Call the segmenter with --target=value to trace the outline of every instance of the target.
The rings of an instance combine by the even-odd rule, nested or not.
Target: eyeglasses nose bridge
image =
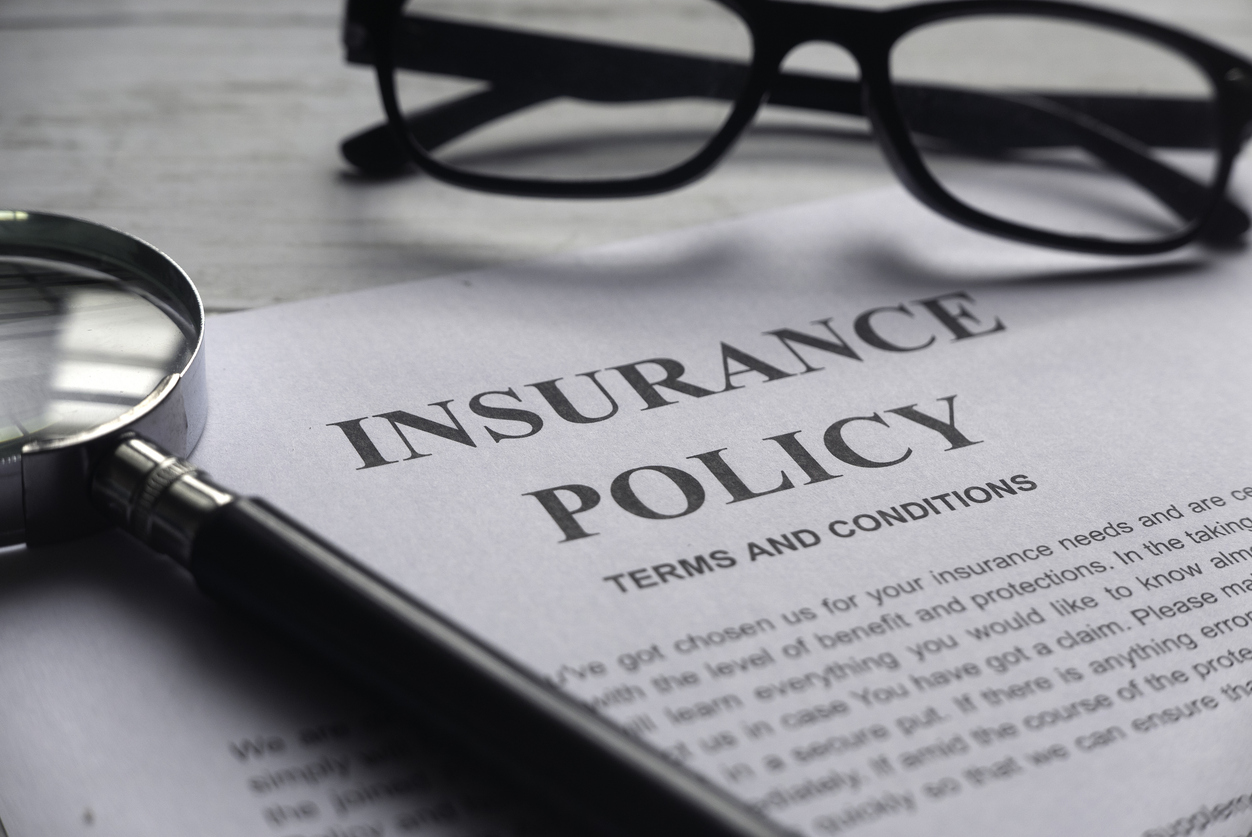
[[[839,48],[852,57],[858,68],[858,77],[863,77],[869,65],[884,52],[883,41],[895,40],[884,37],[888,31],[884,14],[878,10],[833,6],[824,6],[790,0],[767,0],[768,25],[757,28],[758,42],[756,46],[759,58],[765,58],[771,74],[777,74],[785,61],[796,49],[813,44],[828,44]]]
[[[785,61],[795,50],[810,44],[830,44],[848,54],[856,64],[857,76],[853,80],[857,85],[857,114],[866,118],[873,136],[887,163],[910,192],[929,205],[935,205],[934,191],[920,182],[926,178],[920,158],[906,138],[907,129],[895,104],[890,81],[890,51],[902,32],[895,14],[872,9],[826,6],[788,0],[766,0],[765,7],[769,9],[768,24],[757,28],[757,62],[768,97],[783,83]],[[843,112],[850,114],[852,101],[847,101]]]
[[[899,36],[897,15],[889,11],[842,6],[829,6],[791,0],[765,0],[761,8],[765,13],[754,22],[757,77],[766,91],[767,100],[779,86],[782,76],[791,74],[782,66],[797,49],[813,44],[827,44],[835,47],[848,55],[856,65],[856,76],[845,79],[856,84],[857,93],[844,102],[843,112],[866,116],[881,145],[884,137],[882,118],[891,119],[889,51]],[[890,149],[883,148],[889,158],[893,156]]]

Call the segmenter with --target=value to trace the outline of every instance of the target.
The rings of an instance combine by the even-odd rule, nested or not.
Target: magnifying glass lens
[[[187,367],[196,342],[166,305],[137,287],[97,270],[60,260],[0,255],[0,450],[19,447],[29,442],[65,439],[107,424],[147,398],[167,376]]]

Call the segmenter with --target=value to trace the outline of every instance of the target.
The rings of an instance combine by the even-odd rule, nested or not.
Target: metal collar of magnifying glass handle
[[[235,501],[239,497],[213,483],[194,465],[169,453],[151,441],[134,435],[122,439],[97,467],[92,482],[92,499],[108,517],[143,542],[189,567],[194,540],[202,524],[217,510]]]

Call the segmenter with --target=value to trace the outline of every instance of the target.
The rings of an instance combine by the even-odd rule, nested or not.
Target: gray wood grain
[[[416,176],[383,183],[356,178],[338,158],[338,140],[380,118],[370,71],[343,64],[338,43],[338,5],[330,0],[226,0],[209,4],[192,0],[4,0],[0,13],[0,205],[76,214],[127,230],[165,250],[189,270],[213,311],[240,308],[476,268],[887,184],[892,180],[872,146],[865,142],[837,143],[814,133],[798,137],[769,132],[748,138],[715,175],[676,193],[639,199],[589,202],[521,199],[472,193]],[[1119,5],[1193,29],[1252,53],[1252,6],[1245,0],[1143,0]]]

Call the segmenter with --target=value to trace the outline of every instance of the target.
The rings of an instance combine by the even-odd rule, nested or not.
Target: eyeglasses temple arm
[[[408,130],[421,147],[432,150],[480,126],[550,98],[552,94],[539,90],[506,86],[493,86],[484,90],[406,115],[405,119]],[[345,139],[340,146],[341,153],[346,160],[363,173],[376,176],[392,175],[407,169],[412,163],[408,150],[396,137],[390,125],[385,122]]]
[[[1022,97],[1022,102],[1063,122],[1069,130],[1081,137],[1080,144],[1112,168],[1150,192],[1186,222],[1196,221],[1213,201],[1213,189],[1154,157],[1150,149],[1136,139],[1084,114],[1070,110],[1060,103],[1040,97]],[[1239,238],[1252,227],[1252,218],[1226,195],[1221,193],[1217,198],[1212,215],[1201,235],[1203,240],[1215,243],[1229,242]]]
[[[402,19],[393,57],[399,68],[480,80],[515,87],[532,86],[546,88],[555,94],[592,101],[642,101],[689,96],[728,100],[735,98],[749,69],[743,63],[498,28],[409,15]],[[1204,118],[1208,104],[1200,100],[1111,96],[1050,95],[1075,111],[1086,113],[1152,147],[1207,147],[1208,139]],[[856,115],[862,114],[859,82],[782,72],[771,87],[770,104]],[[374,59],[367,46],[355,44],[347,49],[349,62],[370,64]],[[1030,146],[1032,137],[1022,135],[1010,144],[1020,147]]]
[[[1037,138],[1032,147],[1080,146],[1114,170],[1143,187],[1186,222],[1199,217],[1212,199],[1211,189],[1155,158],[1147,145],[1083,111],[1066,106],[1061,97],[1034,95],[997,95],[940,88],[902,86],[897,90],[910,113],[910,126],[915,132],[950,141],[966,150],[994,157],[1015,146],[1012,139],[1020,131]],[[1220,242],[1236,239],[1252,226],[1252,218],[1225,196],[1221,196],[1203,235],[1205,240]]]
[[[428,151],[479,126],[558,95],[594,101],[641,101],[685,97],[734,100],[749,70],[741,64],[414,16],[402,17],[392,56],[398,68],[489,82],[491,89],[405,116],[407,127]],[[410,164],[408,152],[385,125],[379,125],[346,139],[340,146],[346,160],[368,174],[382,175],[398,173]],[[372,64],[375,59],[368,44],[355,39],[347,45],[347,59],[354,63]],[[844,97],[859,106],[859,86],[851,82],[852,93]]]

